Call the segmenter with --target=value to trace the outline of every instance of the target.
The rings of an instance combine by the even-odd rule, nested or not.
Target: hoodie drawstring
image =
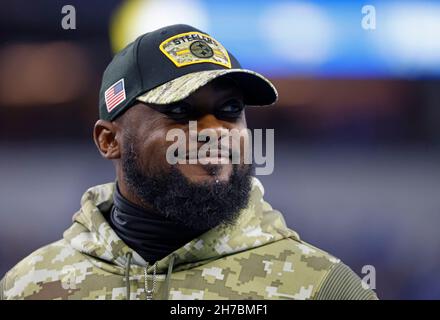
[[[168,267],[167,275],[165,280],[164,295],[163,299],[166,300],[168,300],[169,296],[170,286],[170,281],[174,263],[175,261],[175,254],[172,254],[170,258],[169,264]]]
[[[129,277],[130,267],[132,255],[131,251],[126,254],[126,264],[125,269],[126,287],[126,295],[127,300],[130,300],[130,284]]]
[[[169,263],[166,277],[165,281],[163,298],[164,300],[168,300],[170,291],[170,282],[171,276],[173,269],[174,264],[176,255],[172,253]],[[130,301],[130,284],[129,277],[132,254],[131,252],[127,252],[126,255],[125,275],[126,283],[126,299]]]

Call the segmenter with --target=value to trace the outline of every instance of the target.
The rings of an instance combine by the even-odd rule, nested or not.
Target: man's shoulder
[[[63,273],[68,273],[67,269],[76,262],[84,260],[84,256],[71,247],[64,239],[62,239],[37,249],[19,262],[5,274],[0,284],[0,289],[1,299],[22,299],[34,294],[40,290],[42,285],[48,282],[52,283],[57,282],[61,284],[60,280]]]
[[[297,273],[294,278],[298,277],[298,272],[301,273],[301,277],[311,280],[314,284],[309,297],[313,299],[336,300],[372,300],[377,299],[375,292],[369,288],[367,284],[349,267],[338,258],[327,252],[311,244],[297,238],[287,238],[280,241],[275,245],[279,247],[275,252],[283,252],[284,256],[279,255],[279,257],[292,260],[292,266],[297,266],[291,270],[296,269]]]
[[[253,286],[251,291],[255,293],[259,298],[280,299],[313,299],[318,291],[322,282],[340,260],[326,252],[295,237],[290,237],[275,241],[257,244],[252,247],[243,247],[234,254],[225,256],[201,267],[206,274],[206,269],[218,270],[226,270],[239,276],[237,283],[225,278],[227,286],[238,292],[242,291],[244,286]]]
[[[376,299],[374,292],[363,289],[361,279],[339,259],[327,252],[296,237],[291,237],[245,250],[238,254],[228,257],[223,261],[221,266],[227,267],[245,277],[252,279],[259,279],[258,282],[265,283],[264,292],[260,294],[272,298],[313,299]],[[335,291],[340,293],[335,295]]]
[[[264,251],[269,251],[273,253],[278,253],[278,258],[285,260],[288,258],[298,264],[299,263],[305,264],[307,268],[317,271],[328,271],[333,268],[334,265],[341,262],[341,260],[326,251],[315,246],[305,241],[295,237],[289,237],[275,242],[261,248]]]

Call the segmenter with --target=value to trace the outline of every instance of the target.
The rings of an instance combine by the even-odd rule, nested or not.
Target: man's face
[[[171,219],[195,229],[205,230],[222,223],[232,223],[239,210],[246,206],[248,200],[252,167],[243,163],[244,150],[245,145],[243,139],[239,145],[241,164],[232,164],[230,157],[228,163],[206,164],[197,163],[171,164],[166,159],[167,149],[175,142],[166,140],[167,133],[173,129],[181,129],[186,135],[187,154],[184,155],[189,162],[189,121],[197,121],[197,133],[204,129],[216,130],[220,139],[226,130],[246,129],[242,91],[230,79],[222,78],[211,82],[180,102],[164,106],[137,104],[131,108],[116,121],[120,124],[121,162],[123,181],[129,190],[139,199]],[[196,147],[200,148],[205,142],[199,142]],[[220,160],[221,153],[218,158],[213,160]],[[221,147],[221,138],[218,146]]]
[[[229,79],[220,78],[211,82],[180,102],[164,106],[139,103],[131,108],[123,115],[124,137],[123,143],[125,147],[136,140],[134,147],[139,155],[139,164],[147,175],[169,172],[172,165],[190,181],[196,183],[211,183],[217,180],[227,182],[233,172],[233,166],[230,158],[227,164],[189,164],[189,121],[197,121],[197,131],[199,132],[204,129],[210,129],[221,137],[221,131],[236,129],[240,130],[246,128],[242,91]],[[180,129],[185,132],[186,140],[186,163],[171,165],[166,161],[166,151],[174,141],[167,141],[166,136],[171,129]],[[197,150],[206,142],[199,141]],[[243,150],[240,150],[240,156],[244,154]],[[219,148],[222,142],[218,142]],[[241,149],[245,144],[241,143]],[[222,160],[218,158],[213,160]]]

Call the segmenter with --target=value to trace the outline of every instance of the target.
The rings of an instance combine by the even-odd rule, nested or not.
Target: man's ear
[[[117,159],[121,157],[121,142],[117,140],[116,136],[117,128],[115,123],[99,119],[94,126],[93,137],[96,145],[102,156],[107,159]]]

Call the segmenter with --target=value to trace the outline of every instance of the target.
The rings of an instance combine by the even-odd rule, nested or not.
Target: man
[[[86,191],[81,200],[81,209],[73,216],[73,225],[63,234],[63,239],[37,250],[10,270],[2,280],[0,292],[2,299],[329,299],[376,299],[374,292],[363,287],[360,279],[339,260],[301,240],[297,233],[287,228],[281,214],[263,200],[264,188],[252,174],[252,165],[244,161],[245,142],[241,141],[237,151],[242,152],[239,163],[213,160],[231,160],[231,154],[207,152],[203,164],[197,152],[171,152],[184,161],[170,162],[168,152],[173,144],[167,137],[169,131],[179,129],[189,138],[180,147],[190,145],[189,121],[197,121],[196,137],[206,128],[219,133],[246,128],[244,105],[270,105],[277,101],[277,92],[269,81],[257,73],[243,69],[235,58],[216,39],[188,25],[173,25],[143,35],[114,57],[104,73],[100,95],[100,118],[94,127],[94,140],[102,156],[115,164],[116,182],[93,187]],[[200,149],[202,140],[197,140],[196,148]]]

